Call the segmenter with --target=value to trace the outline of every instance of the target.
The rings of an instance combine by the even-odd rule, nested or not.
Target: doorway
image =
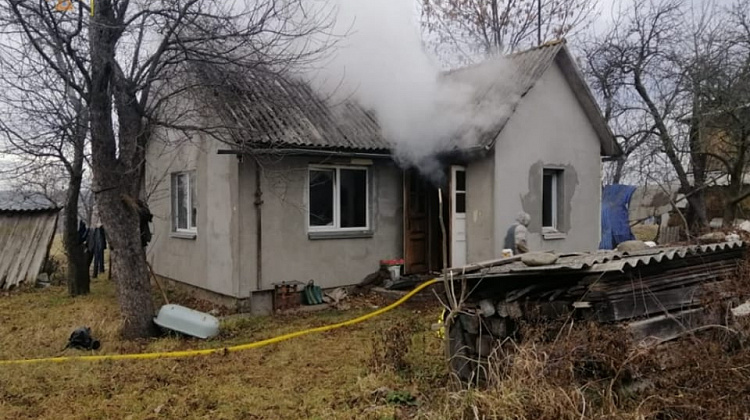
[[[443,194],[443,218],[445,225],[447,241],[442,240],[444,236],[440,220],[440,203],[438,187],[420,175],[415,169],[405,170],[403,175],[404,187],[404,268],[405,274],[423,274],[431,272],[439,272],[443,270],[444,252],[450,264],[451,246],[450,238],[451,222],[451,205],[450,194],[447,188],[442,188]],[[446,250],[442,250],[445,243]]]

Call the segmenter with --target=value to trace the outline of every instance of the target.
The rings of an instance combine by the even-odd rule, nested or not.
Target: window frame
[[[466,203],[467,196],[466,167],[462,166],[455,166],[456,170],[456,184],[453,188],[453,198],[454,202],[453,210],[455,214],[467,214],[467,201]],[[459,189],[458,180],[459,173],[463,174],[464,181],[463,189]],[[463,196],[463,210],[459,211],[458,206],[458,197],[459,195]]]
[[[195,199],[193,195],[197,195],[197,191],[196,180],[196,171],[194,170],[171,172],[171,185],[172,189],[171,193],[172,213],[172,232],[190,234],[197,234],[197,222],[194,218],[192,210]],[[185,185],[186,193],[186,207],[187,211],[186,220],[187,227],[183,228],[179,227],[179,197],[177,189],[177,184],[182,176],[186,181]]]
[[[561,180],[564,176],[564,170],[556,167],[544,167],[542,173],[542,189],[541,194],[542,198],[541,221],[543,233],[554,233],[559,232],[559,224],[561,213],[560,205],[561,199],[560,194]],[[544,179],[548,174],[552,174],[551,197],[551,225],[544,225],[545,213],[544,201],[545,191],[545,184]]]
[[[308,165],[306,181],[306,209],[305,216],[307,229],[309,233],[328,232],[362,232],[371,230],[370,189],[370,168],[366,166],[348,165],[335,165],[312,164]],[[341,227],[341,201],[340,197],[341,175],[341,170],[359,170],[365,172],[365,226],[357,227]],[[311,172],[316,170],[321,171],[334,171],[333,186],[333,224],[329,226],[314,226],[310,224],[310,205],[311,201],[310,192],[310,186]]]

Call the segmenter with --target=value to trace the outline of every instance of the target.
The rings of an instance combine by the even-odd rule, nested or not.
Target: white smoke
[[[496,71],[474,71],[471,85],[452,82],[441,73],[440,67],[425,51],[420,33],[415,2],[408,0],[336,0],[336,34],[346,34],[338,43],[330,59],[323,64],[324,68],[313,75],[313,84],[325,94],[341,100],[352,97],[365,107],[373,110],[386,139],[395,144],[395,156],[403,166],[418,166],[425,174],[436,169],[435,155],[451,148],[458,137],[470,137],[498,120],[499,113],[508,112],[499,104],[491,105],[484,101],[481,109],[477,108],[479,93],[502,77],[502,66],[492,66]]]

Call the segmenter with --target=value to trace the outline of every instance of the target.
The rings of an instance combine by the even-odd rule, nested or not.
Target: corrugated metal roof
[[[217,68],[196,67],[197,73],[211,85],[215,85],[213,103],[228,126],[237,128],[233,133],[238,142],[247,147],[273,147],[286,146],[313,148],[353,150],[390,150],[392,145],[383,136],[374,115],[352,99],[336,103],[319,95],[305,81],[258,69],[237,74],[217,74]],[[446,73],[446,80],[461,83],[480,93],[476,101],[477,108],[492,107],[493,119],[478,136],[474,127],[469,127],[466,134],[455,141],[454,147],[458,149],[489,145],[506,124],[516,106],[554,61],[564,43],[556,42],[526,51]]]
[[[230,74],[213,67],[196,65],[196,72],[208,86],[215,86],[211,101],[239,145],[246,148],[269,148],[290,147],[356,151],[390,151],[393,145],[383,134],[375,116],[352,98],[339,103],[323,97],[305,81],[267,71],[261,67],[238,74]],[[476,93],[474,108],[481,121],[473,120],[458,128],[459,135],[449,143],[449,151],[490,147],[509,120],[523,97],[527,94],[561,54],[568,80],[579,99],[581,94],[579,87],[586,85],[575,66],[563,41],[555,41],[532,49],[449,72],[443,75],[445,83],[457,83]],[[602,148],[603,153],[614,154],[609,149],[617,147],[592,98],[588,98],[594,108],[583,106],[596,128],[600,125],[609,134],[600,139],[604,145],[611,141],[615,146]]]
[[[259,69],[238,75],[225,74],[221,86],[215,88],[216,97],[215,103],[223,120],[231,127],[236,127],[233,133],[240,146],[269,148],[282,146],[353,150],[389,150],[390,144],[380,135],[380,128],[371,114],[352,100],[336,103],[319,96],[306,82]],[[202,69],[203,73],[214,69]],[[217,74],[211,74],[211,78],[216,78]]]
[[[59,209],[9,210],[0,210],[0,288],[8,289],[25,281],[35,281],[46,258],[50,242],[54,234]]]
[[[579,272],[588,273],[623,272],[630,269],[673,261],[693,256],[708,255],[745,248],[746,244],[741,241],[712,244],[654,248],[632,253],[626,253],[615,251],[600,251],[587,254],[563,255],[552,265],[536,267],[525,266],[521,261],[487,268],[476,273],[466,274],[466,278],[502,277],[516,275],[526,275]]]
[[[0,191],[0,211],[36,211],[53,210],[58,208],[55,204],[48,199],[43,194],[12,191]]]

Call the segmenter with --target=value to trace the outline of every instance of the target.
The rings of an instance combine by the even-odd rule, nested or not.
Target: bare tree
[[[622,154],[615,159],[612,165],[606,166],[605,179],[606,184],[620,184],[629,172],[638,173],[640,168],[636,167],[630,159],[641,149],[654,141],[656,135],[655,128],[649,118],[634,111],[631,106],[635,100],[625,86],[625,75],[618,66],[611,65],[619,59],[613,56],[616,52],[608,48],[609,40],[594,36],[582,44],[581,55],[580,59],[582,70],[589,84],[601,103],[604,117],[622,150]]]
[[[706,89],[716,77],[714,71],[721,66],[721,52],[726,47],[724,11],[709,1],[701,10],[692,9],[691,5],[678,0],[637,0],[628,12],[616,20],[610,32],[587,47],[587,68],[589,76],[606,109],[610,110],[610,124],[623,145],[627,157],[643,146],[648,148],[648,154],[664,156],[689,204],[688,219],[691,225],[707,226],[707,219],[704,192],[707,180],[707,153],[704,127],[707,113]]]
[[[84,174],[88,129],[88,112],[80,93],[70,88],[68,81],[81,82],[81,72],[68,65],[60,53],[50,56],[65,77],[45,70],[46,62],[37,54],[31,53],[25,49],[11,16],[3,13],[0,17],[0,47],[4,53],[0,57],[0,105],[4,110],[5,117],[0,120],[0,134],[5,142],[4,153],[16,156],[12,169],[17,189],[34,191],[46,195],[49,200],[65,207],[63,222],[63,242],[67,260],[67,282],[70,296],[89,294],[90,282],[86,255],[78,234],[78,215],[79,197]],[[47,14],[56,13],[53,3],[42,9]],[[43,47],[54,52],[59,48],[57,44],[48,44]],[[40,45],[51,40],[39,40]]]
[[[541,42],[562,38],[576,29],[580,29],[589,23],[595,2],[591,0],[420,0],[422,8],[422,26],[433,39],[432,43],[440,57],[451,61],[457,57],[463,62],[472,61],[472,57],[513,52],[521,48],[537,45]]]
[[[740,202],[750,196],[750,187],[746,187],[748,167],[750,159],[750,6],[746,2],[737,2],[730,10],[724,24],[727,29],[720,46],[709,60],[701,60],[702,71],[710,75],[701,83],[698,100],[701,104],[701,134],[706,144],[705,148],[708,169],[721,174],[726,180],[727,187],[724,191],[724,225],[730,225],[735,220]]]
[[[97,0],[92,12],[86,3],[76,3],[74,9],[67,12],[73,19],[64,23],[53,13],[47,13],[47,1],[6,0],[15,21],[25,36],[24,42],[45,60],[48,70],[54,72],[87,101],[90,117],[91,159],[94,191],[101,218],[107,229],[112,255],[112,269],[118,292],[118,299],[124,321],[122,332],[125,337],[143,337],[154,333],[152,321],[154,310],[144,249],[141,247],[136,203],[141,194],[146,145],[155,133],[164,128],[192,131],[209,129],[202,123],[196,123],[201,110],[191,109],[188,101],[176,101],[201,85],[189,77],[191,65],[197,63],[241,69],[262,68],[281,73],[294,66],[314,58],[326,46],[320,40],[328,26],[323,20],[325,13],[304,8],[303,2],[296,0],[262,0],[244,3],[228,3],[205,0]],[[79,80],[71,80],[54,58],[59,53],[84,76]]]

